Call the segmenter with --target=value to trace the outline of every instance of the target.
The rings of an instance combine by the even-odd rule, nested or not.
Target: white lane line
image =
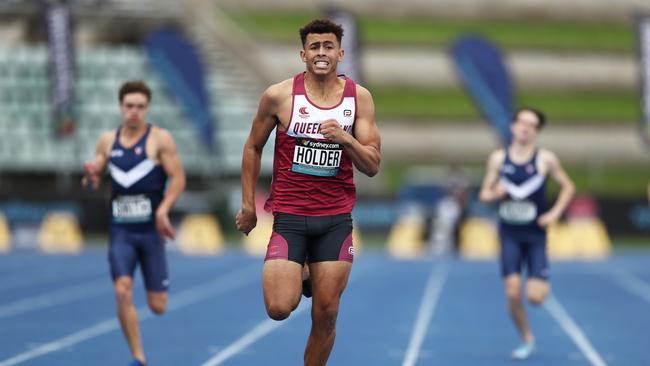
[[[257,280],[258,276],[253,276],[259,269],[259,265],[255,264],[226,274],[206,283],[192,287],[171,296],[169,306],[168,312],[174,311],[201,301],[244,286]],[[0,362],[0,366],[12,366],[63,349],[90,339],[113,331],[119,329],[119,324],[116,318],[112,317],[104,320],[90,327],[81,330],[69,335],[47,343],[23,353],[18,354]],[[137,309],[139,316],[141,322],[153,317],[153,315],[145,305]]]
[[[417,361],[421,347],[427,332],[432,317],[435,311],[447,274],[447,263],[443,262],[437,267],[432,268],[420,305],[405,357],[401,366],[413,366]]]
[[[288,320],[282,322],[268,319],[258,324],[258,325],[205,362],[200,366],[216,366],[221,364],[237,354],[241,352],[252,344],[286,323]],[[308,310],[310,306],[306,304],[312,302],[303,300],[298,307],[291,315],[291,320]]]
[[[28,312],[64,304],[91,297],[111,290],[110,284],[109,280],[105,279],[85,283],[61,289],[47,293],[22,299],[6,304],[0,306],[0,319],[10,317]]]
[[[617,269],[616,273],[616,277],[620,286],[629,292],[633,294],[638,296],[648,302],[650,302],[650,285],[646,282],[629,273]]]
[[[0,283],[0,291],[5,291],[24,287],[28,287],[38,285],[43,286],[50,283],[71,282],[71,281],[85,279],[99,277],[101,273],[94,272],[85,273],[66,271],[68,272],[52,274],[45,273],[41,276],[39,276],[20,274],[18,278],[13,274],[11,280],[6,280],[2,283]]]
[[[269,319],[264,320],[248,332],[206,361],[200,366],[216,366],[221,364],[244,350],[257,341],[273,331],[299,316],[307,310],[311,308],[311,301],[303,299],[297,309],[293,311],[289,319],[282,321],[276,321]],[[352,272],[353,277],[349,283],[355,282],[360,277],[368,271],[368,267],[361,270]]]
[[[588,339],[582,330],[574,321],[554,296],[551,296],[545,301],[544,306],[546,309],[585,356],[593,366],[607,366],[607,365]]]

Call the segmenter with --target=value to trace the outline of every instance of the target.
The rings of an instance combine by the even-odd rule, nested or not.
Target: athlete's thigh
[[[535,278],[547,282],[549,276],[548,259],[546,251],[546,235],[540,234],[535,234],[526,239],[527,252],[526,255],[526,261],[528,268],[528,278]]]
[[[315,305],[321,304],[330,304],[334,303],[338,304],[339,299],[347,284],[353,263],[346,261],[323,261],[309,264],[310,272],[310,277],[312,282],[313,300]]]
[[[276,213],[274,218],[273,229],[267,248],[265,261],[280,259],[295,262],[301,266],[305,263],[307,252],[308,240],[307,235],[306,218],[303,216],[280,213]]]
[[[138,250],[142,273],[146,290],[149,292],[166,292],[169,286],[168,271],[166,256],[166,251],[164,242],[155,229],[150,231],[139,233],[138,236],[139,241]]]
[[[265,303],[267,307],[271,304],[280,304],[293,308],[300,300],[302,285],[302,265],[296,262],[285,259],[271,259],[264,262],[262,281]]]
[[[138,258],[137,252],[133,238],[127,230],[120,228],[111,228],[109,234],[110,237],[108,255],[111,276],[114,281],[118,278],[126,276],[132,278],[137,264]]]
[[[521,266],[524,254],[525,254],[519,238],[511,233],[503,232],[503,230],[500,234],[501,245],[500,264],[502,277],[505,278],[513,274],[521,275]]]
[[[309,262],[312,263],[328,261],[340,261],[353,262],[354,250],[352,238],[352,220],[350,214],[337,215],[320,218],[320,220],[329,220],[328,228],[322,235],[316,236],[310,244],[308,251]]]

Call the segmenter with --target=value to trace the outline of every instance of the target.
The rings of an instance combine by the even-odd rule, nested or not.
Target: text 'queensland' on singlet
[[[121,127],[117,129],[115,141],[112,146],[108,165],[112,182],[112,193],[110,213],[112,225],[122,225],[147,227],[154,226],[154,215],[163,197],[167,176],[162,167],[146,156],[146,142],[151,130],[151,125],[149,125],[144,135],[130,148],[123,147],[119,141]]]
[[[538,150],[536,150],[530,161],[524,164],[516,164],[512,162],[507,149],[506,150],[505,158],[500,173],[500,182],[507,188],[507,197],[500,202],[499,207],[499,216],[502,229],[543,231],[537,223],[538,217],[546,211],[546,176],[538,171],[537,166]]]
[[[309,100],[304,85],[305,76],[303,72],[293,77],[292,110],[287,131],[276,131],[272,189],[265,206],[268,211],[310,216],[336,215],[351,212],[355,202],[356,192],[353,180],[353,170],[350,158],[341,145],[324,138],[320,131],[320,124],[329,119],[335,119],[347,133],[352,133],[356,114],[356,86],[353,80],[343,76],[345,83],[343,94],[339,103],[331,108],[320,107]]]

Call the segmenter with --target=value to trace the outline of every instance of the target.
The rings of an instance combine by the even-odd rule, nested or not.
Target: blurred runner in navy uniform
[[[167,130],[147,124],[146,118],[152,93],[143,81],[130,81],[123,84],[119,91],[119,98],[122,123],[117,129],[103,133],[97,141],[95,159],[84,164],[85,174],[82,183],[87,187],[97,190],[103,170],[108,167],[112,180],[112,185],[109,257],[111,274],[114,283],[119,321],[134,359],[129,365],[137,366],[146,364],[144,353],[140,337],[138,319],[132,296],[133,278],[136,267],[139,263],[144,280],[149,308],[156,314],[161,314],[166,310],[169,283],[165,253],[164,238],[174,238],[175,232],[170,223],[168,215],[169,211],[185,187],[185,174],[172,137]]]
[[[536,138],[545,123],[545,116],[540,112],[531,108],[523,108],[517,111],[511,124],[512,142],[507,148],[494,151],[488,159],[486,174],[481,187],[480,198],[483,202],[499,201],[499,233],[501,241],[501,270],[504,281],[509,311],[523,341],[521,345],[512,352],[512,357],[518,359],[526,359],[535,351],[534,337],[529,326],[521,295],[521,267],[525,264],[527,268],[527,298],[533,305],[540,305],[549,293],[550,289],[548,281],[548,264],[546,250],[546,229],[560,218],[573,196],[575,189],[573,183],[562,167],[558,158],[553,152],[536,147]],[[560,193],[555,203],[549,211],[546,206],[546,178],[548,174],[560,185]]]

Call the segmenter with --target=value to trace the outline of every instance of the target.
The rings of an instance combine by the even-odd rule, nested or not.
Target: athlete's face
[[[514,141],[523,144],[528,144],[534,141],[539,131],[539,119],[533,112],[526,110],[522,110],[517,115],[515,120],[511,125],[511,129]]]
[[[330,73],[336,73],[337,64],[342,60],[344,52],[339,43],[334,33],[325,33],[323,34],[309,33],[306,38],[303,48],[300,53],[302,61],[306,63],[307,71],[318,75],[324,75]]]
[[[120,107],[120,111],[122,115],[123,122],[125,126],[134,128],[141,124],[145,123],[149,105],[148,100],[146,95],[141,93],[130,93],[124,95]]]

